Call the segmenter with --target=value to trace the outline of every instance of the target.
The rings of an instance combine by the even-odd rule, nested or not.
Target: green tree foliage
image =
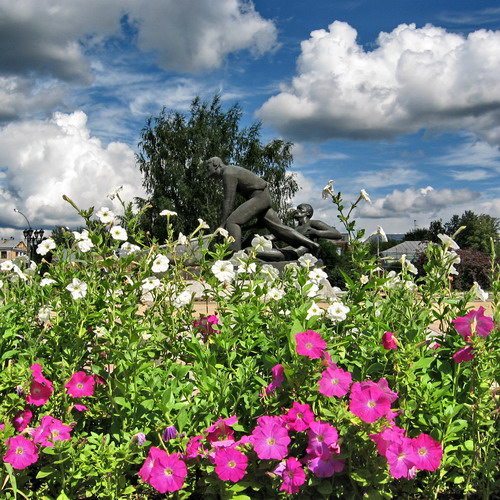
[[[176,211],[178,216],[171,219],[176,231],[191,232],[198,224],[198,218],[202,218],[214,229],[220,222],[223,195],[221,182],[207,178],[204,161],[213,156],[219,156],[224,162],[239,165],[255,172],[269,182],[275,208],[280,215],[284,215],[289,205],[289,201],[298,188],[293,176],[286,172],[293,160],[291,152],[292,143],[276,140],[264,145],[260,141],[261,124],[257,122],[240,130],[239,123],[243,113],[237,103],[226,110],[222,108],[220,96],[216,94],[211,101],[202,101],[198,96],[192,101],[189,114],[164,110],[156,117],[150,117],[142,131],[137,159],[143,178],[143,182],[148,198],[137,200],[142,206],[148,203],[152,206],[144,216],[142,224],[145,229],[162,241],[165,236],[165,219],[158,215],[164,209]]]

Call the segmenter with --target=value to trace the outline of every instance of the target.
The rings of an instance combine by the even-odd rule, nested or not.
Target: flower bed
[[[466,306],[479,290],[458,295],[448,292],[448,277],[454,265],[453,239],[429,247],[425,279],[417,279],[408,263],[399,274],[383,274],[359,243],[360,233],[350,235],[357,280],[348,279],[345,294],[326,303],[318,295],[326,276],[309,254],[279,275],[273,267],[257,263],[252,252],[227,259],[229,241],[223,230],[210,237],[210,245],[203,250],[196,277],[207,282],[207,299],[215,304],[216,314],[193,318],[193,297],[184,279],[190,271],[174,248],[184,242],[170,236],[165,246],[144,243],[144,236],[136,231],[138,217],[125,205],[125,222],[119,226],[109,209],[81,211],[87,230],[64,234],[64,241],[45,240],[38,249],[43,259],[38,265],[22,259],[0,265],[1,371],[0,433],[3,462],[0,480],[1,498],[72,499],[94,498],[147,499],[170,495],[176,498],[278,498],[298,494],[300,498],[446,498],[475,494],[487,498],[499,491],[496,473],[498,398],[498,329],[481,307],[470,312]],[[494,269],[493,315],[498,322],[498,269]],[[354,224],[343,215],[340,195],[331,194],[349,231],[354,234]],[[204,237],[204,222],[189,237]],[[174,213],[167,212],[164,219],[167,226]]]

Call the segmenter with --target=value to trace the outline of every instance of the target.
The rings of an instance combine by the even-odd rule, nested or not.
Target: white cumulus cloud
[[[412,24],[401,24],[390,33],[380,32],[375,49],[369,51],[357,43],[357,31],[345,22],[335,21],[327,29],[313,31],[309,39],[301,43],[301,54],[297,63],[297,75],[289,85],[283,85],[281,93],[269,99],[257,113],[260,118],[294,140],[314,140],[319,141],[335,138],[366,139],[385,139],[419,131],[423,128],[441,130],[469,130],[492,144],[500,144],[500,80],[497,75],[500,64],[500,31],[477,30],[466,37],[429,24],[419,28]]]
[[[81,208],[108,206],[120,213],[118,204],[107,199],[107,195],[119,186],[123,185],[122,197],[130,202],[136,196],[144,196],[141,173],[135,164],[134,153],[127,145],[115,142],[103,147],[99,139],[91,136],[87,126],[87,116],[81,110],[70,114],[55,113],[52,119],[27,121],[20,123],[13,123],[0,130],[0,224],[0,228],[10,226],[24,227],[25,223],[21,216],[13,211],[16,207],[27,216],[33,227],[48,227],[56,225],[73,226],[83,223],[75,211],[61,196],[68,195]]]

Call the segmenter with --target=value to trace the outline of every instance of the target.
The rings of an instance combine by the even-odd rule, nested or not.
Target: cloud
[[[325,30],[313,31],[309,39],[301,42],[301,54],[297,63],[297,75],[289,85],[283,85],[281,93],[270,98],[257,113],[264,122],[277,128],[283,135],[292,140],[323,141],[334,138],[367,139],[390,139],[424,129],[445,130],[469,130],[492,144],[500,144],[500,81],[497,76],[500,63],[500,31],[477,30],[465,37],[431,25],[418,28],[413,24],[401,24],[390,33],[380,32],[375,50],[367,51],[356,42],[357,32],[348,23],[335,21]]]
[[[107,195],[117,187],[123,184],[123,198],[130,201],[136,196],[143,196],[142,177],[135,163],[134,153],[127,145],[115,142],[103,147],[98,139],[91,136],[87,127],[87,116],[81,110],[70,114],[55,113],[51,120],[35,120],[11,124],[0,130],[0,227],[24,227],[25,221],[12,209],[17,208],[27,216],[33,227],[51,227],[55,225],[79,226],[82,221],[71,206],[61,198],[65,193],[82,208],[106,206],[118,209],[118,204],[107,199]]]
[[[374,171],[362,171],[356,174],[356,181],[359,185],[368,186],[373,189],[379,187],[399,185],[410,185],[426,177],[423,173],[417,170],[408,168],[396,167],[398,168],[390,168]]]
[[[373,218],[388,218],[405,216],[409,213],[427,213],[431,214],[448,207],[458,207],[465,203],[471,202],[480,197],[480,193],[467,189],[435,189],[428,185],[426,188],[416,189],[412,187],[403,191],[395,189],[389,194],[381,198],[374,200],[372,204],[363,204],[358,207],[356,211],[356,217]]]

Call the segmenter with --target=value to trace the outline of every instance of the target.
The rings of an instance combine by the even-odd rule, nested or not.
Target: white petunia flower
[[[0,280],[0,289],[3,288],[4,284],[3,280]]]
[[[459,250],[460,248],[456,242],[449,236],[445,234],[438,234],[438,237],[441,241],[445,247],[450,248],[454,250]]]
[[[198,219],[200,229],[209,229],[209,226],[203,219],[199,218]]]
[[[177,244],[180,245],[187,245],[189,241],[187,237],[181,232],[180,231],[177,240]]]
[[[54,240],[51,238],[47,238],[41,242],[37,247],[36,252],[37,253],[43,256],[44,256],[50,251],[56,248],[56,244]]]
[[[371,203],[371,200],[367,192],[363,189],[361,189],[360,192],[360,199],[362,199],[370,203]]]
[[[487,301],[489,296],[489,294],[483,290],[476,280],[471,288],[471,292],[480,300],[483,301]]]
[[[264,252],[272,249],[272,243],[269,239],[264,236],[260,235],[256,235],[252,240],[251,245],[254,249],[255,247],[256,252]]]
[[[279,278],[279,271],[274,267],[268,264],[263,264],[260,270],[260,277],[261,277],[268,282],[274,282],[275,280]]]
[[[57,281],[50,278],[42,278],[40,282],[40,286],[45,286],[52,285]]]
[[[363,285],[367,284],[369,282],[369,278],[368,275],[364,275],[360,276],[360,283]]]
[[[345,320],[350,309],[349,307],[338,301],[334,302],[327,308],[326,315],[330,320],[335,321],[341,321]]]
[[[123,186],[120,186],[116,188],[109,194],[106,196],[111,200],[112,200],[123,190]]]
[[[322,193],[322,197],[323,199],[327,199],[329,196],[333,196],[334,195],[333,190],[334,180],[329,180],[326,186],[323,188]]]
[[[308,298],[314,298],[318,295],[319,291],[319,285],[316,283],[310,282],[310,281],[306,283],[305,286],[309,286],[309,287],[306,294]]]
[[[174,307],[178,308],[186,305],[190,303],[192,299],[193,295],[193,293],[189,291],[185,290],[175,297],[172,303]]]
[[[322,316],[324,312],[322,308],[316,303],[313,303],[307,312],[306,321],[313,317],[314,316]]]
[[[72,283],[65,287],[71,294],[73,299],[77,299],[85,297],[87,293],[87,284],[76,278],[73,278]]]
[[[121,257],[125,257],[131,254],[138,252],[140,249],[140,247],[136,245],[132,244],[128,242],[124,242],[126,243],[123,243],[118,251],[118,255]]]
[[[115,215],[113,211],[106,207],[101,207],[101,208],[96,214],[99,218],[101,223],[106,224],[113,224],[115,220]]]
[[[318,261],[318,259],[311,254],[307,253],[303,255],[298,259],[299,264],[303,267],[309,268],[314,266]]]
[[[165,272],[168,270],[170,260],[167,256],[159,254],[155,258],[152,265],[152,268],[151,268],[154,273],[158,273]]]
[[[319,268],[315,268],[311,270],[310,270],[308,274],[309,280],[315,283],[319,284],[324,283],[327,279],[328,276],[326,272]]]
[[[277,300],[275,301],[282,299],[285,294],[285,291],[281,288],[275,287],[271,287],[268,291],[264,296],[265,301],[272,300]]]
[[[87,230],[83,230],[81,233],[76,231],[73,232],[77,246],[82,253],[88,252],[94,245],[90,239],[89,234]]]
[[[50,319],[50,315],[52,311],[50,307],[42,307],[44,308],[40,308],[38,312],[38,317],[39,321],[44,323],[49,321]]]
[[[142,282],[141,289],[146,292],[151,291],[159,287],[160,287],[161,283],[159,279],[153,276],[154,277],[148,277],[143,279]]]
[[[113,239],[117,240],[126,241],[128,237],[126,230],[122,227],[118,225],[114,226],[110,229],[110,233]]]
[[[177,212],[168,210],[165,209],[158,214],[161,216],[165,216],[169,217],[173,216],[177,216]]]
[[[3,271],[11,271],[14,267],[14,263],[10,260],[5,260],[7,261],[3,261],[0,265],[0,270]]]
[[[233,264],[229,261],[221,260],[217,260],[214,264],[211,269],[216,278],[221,282],[230,282],[235,278],[235,273]]]

